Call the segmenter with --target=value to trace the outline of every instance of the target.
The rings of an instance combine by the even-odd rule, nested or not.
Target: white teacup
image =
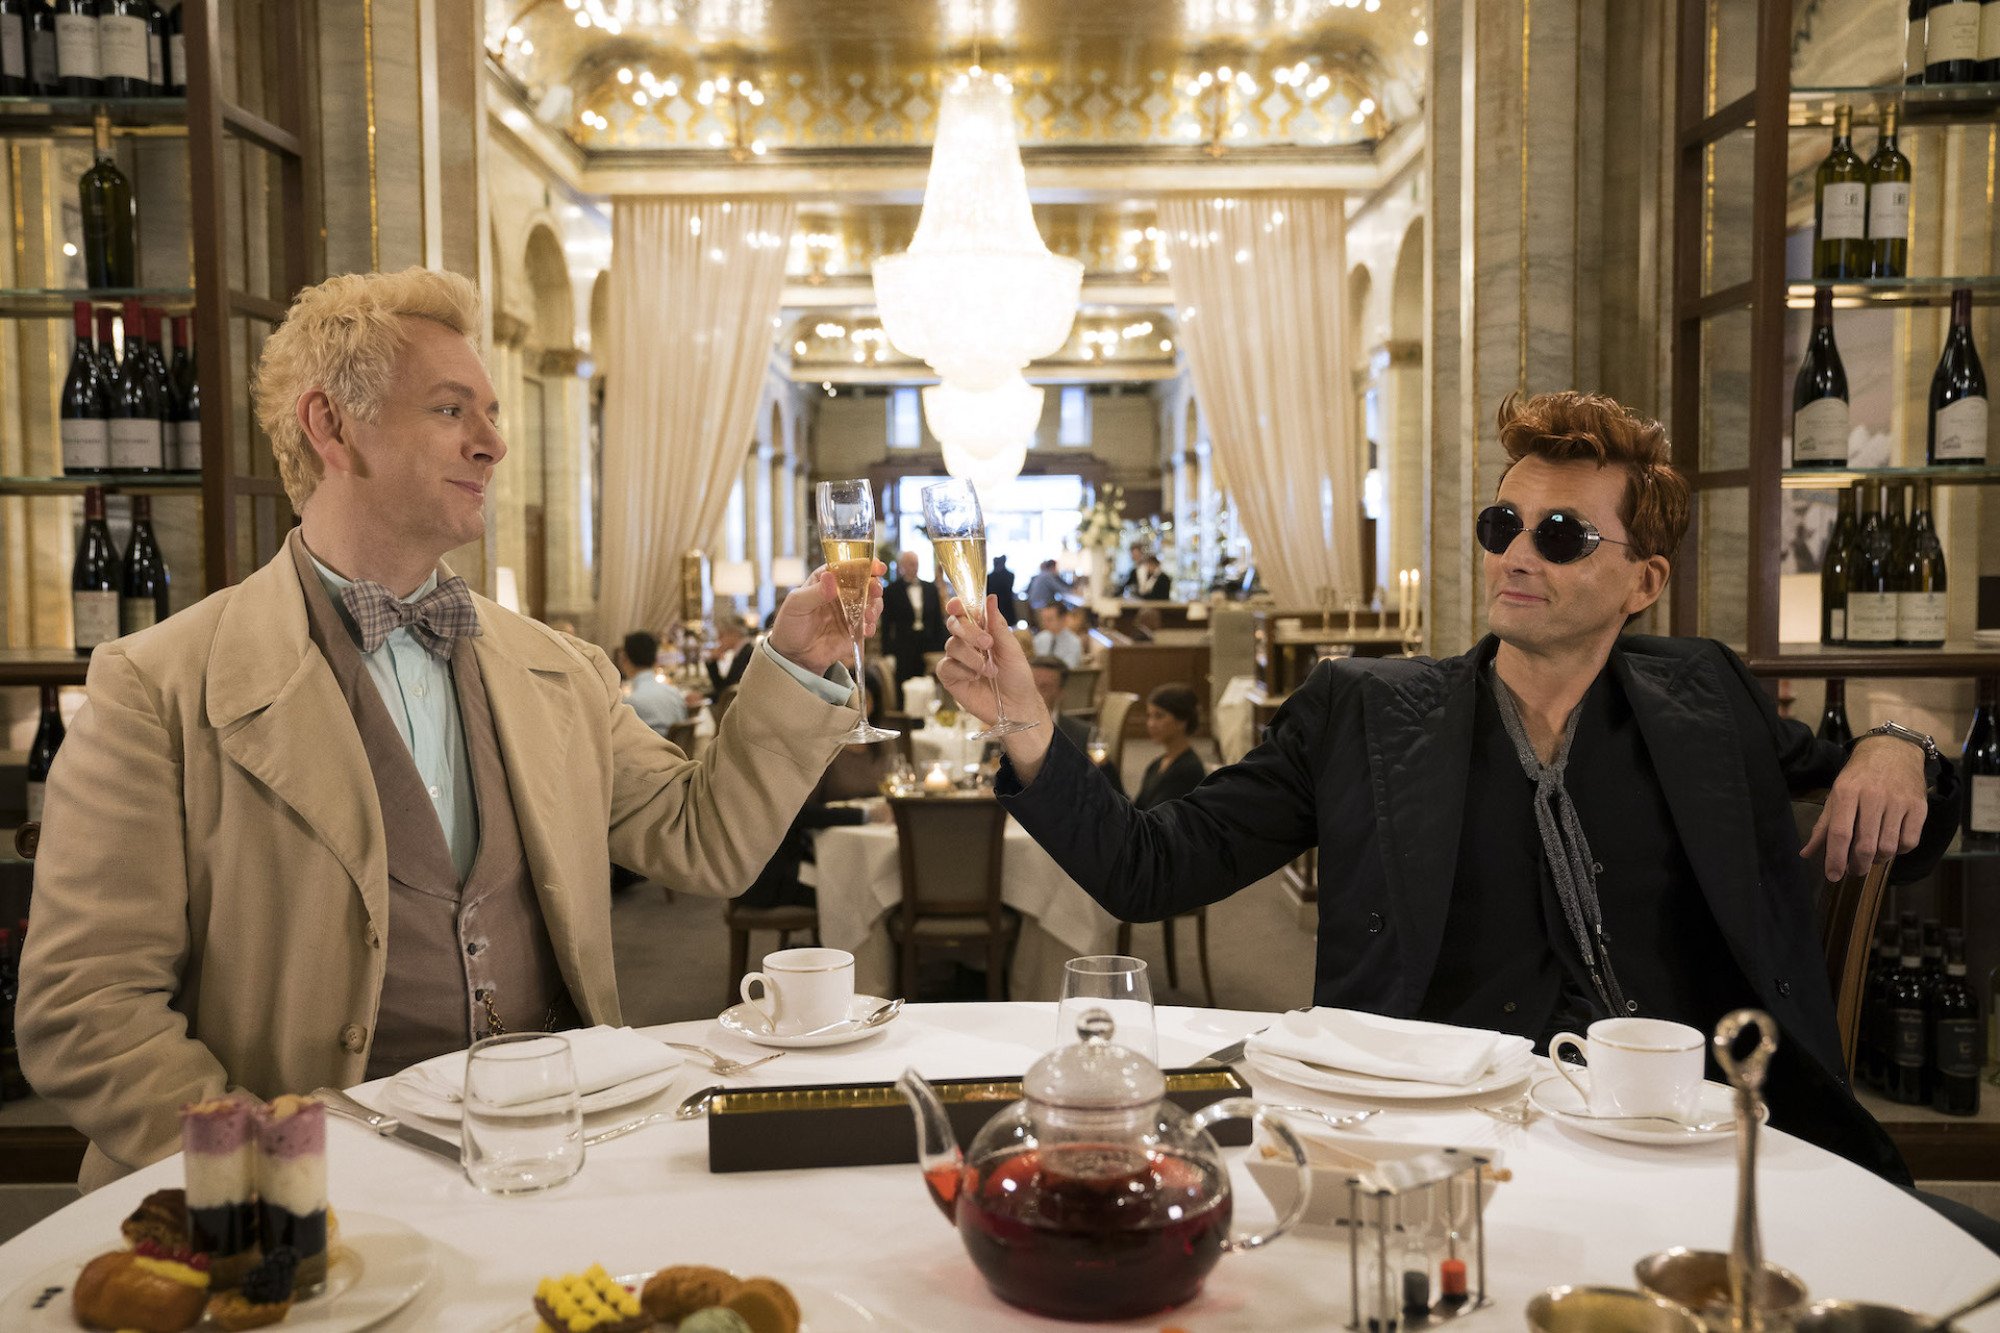
[[[1703,1081],[1705,1037],[1695,1028],[1670,1021],[1644,1018],[1612,1018],[1591,1023],[1586,1039],[1564,1032],[1549,1041],[1548,1052],[1557,1072],[1581,1095],[1591,1114],[1605,1116],[1666,1116],[1688,1121],[1696,1109]],[[1560,1059],[1564,1046],[1574,1046],[1584,1054],[1589,1069],[1580,1072]]]
[[[786,949],[766,955],[759,970],[744,975],[739,987],[743,1002],[763,1014],[776,1036],[793,1036],[834,1025],[848,1018],[855,989],[853,955],[847,951],[820,947]],[[762,996],[752,996],[753,986],[761,988]]]

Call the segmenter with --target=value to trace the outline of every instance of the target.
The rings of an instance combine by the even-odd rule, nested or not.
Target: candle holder
[[[1358,1176],[1348,1178],[1348,1212],[1339,1224],[1348,1228],[1351,1295],[1347,1329],[1363,1333],[1385,1333],[1458,1317],[1492,1304],[1488,1294],[1483,1216],[1492,1159],[1447,1147],[1409,1159],[1379,1164],[1367,1184]]]

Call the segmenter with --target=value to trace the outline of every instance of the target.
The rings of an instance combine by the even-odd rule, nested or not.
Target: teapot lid
[[[1165,1091],[1165,1077],[1154,1062],[1114,1041],[1115,1023],[1107,1009],[1091,1008],[1078,1016],[1078,1043],[1061,1046],[1031,1067],[1024,1081],[1024,1090],[1032,1102],[1076,1110],[1106,1110],[1152,1106],[1160,1101]]]

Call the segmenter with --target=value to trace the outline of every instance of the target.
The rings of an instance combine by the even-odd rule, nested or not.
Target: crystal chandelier
[[[924,413],[934,435],[943,443],[974,459],[995,458],[1015,448],[1024,448],[1039,422],[1045,391],[1030,385],[1017,372],[990,390],[969,390],[947,380],[923,390]]]

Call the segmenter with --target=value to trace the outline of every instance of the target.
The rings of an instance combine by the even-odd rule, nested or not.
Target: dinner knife
[[[456,1164],[461,1163],[461,1150],[457,1143],[404,1124],[397,1118],[375,1111],[336,1089],[322,1088],[311,1094],[326,1104],[329,1112],[370,1129],[379,1136],[393,1138],[414,1148],[442,1157]]]

